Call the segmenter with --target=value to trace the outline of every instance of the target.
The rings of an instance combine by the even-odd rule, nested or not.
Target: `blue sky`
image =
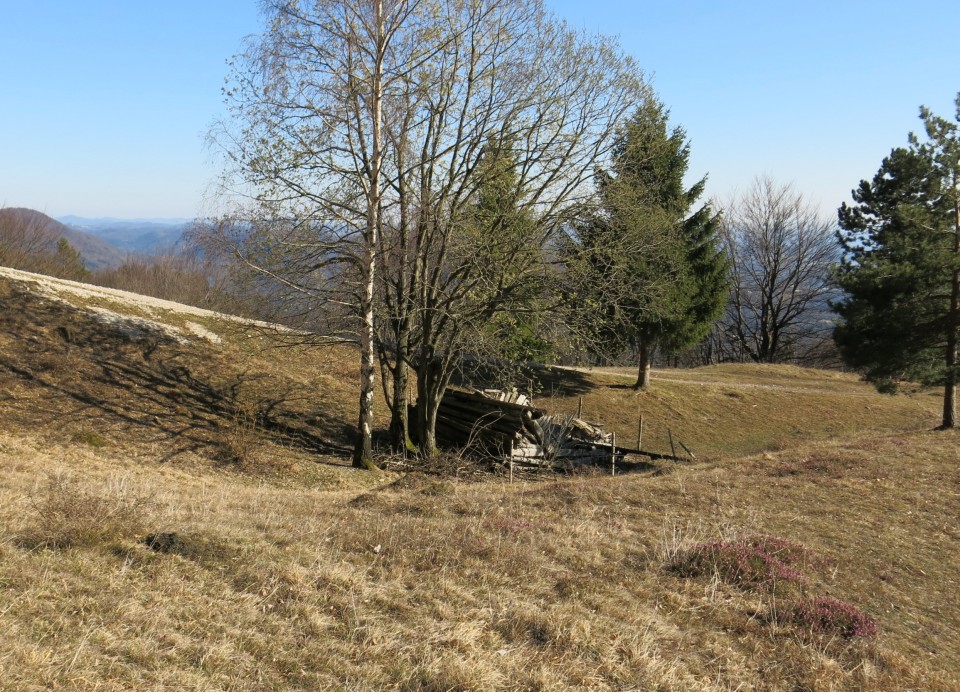
[[[871,177],[890,148],[905,143],[908,131],[919,129],[918,108],[921,103],[948,117],[960,85],[960,3],[945,1],[724,2],[644,3],[615,0],[547,0],[549,7],[576,27],[615,35],[652,77],[654,87],[692,140],[691,175],[709,174],[708,195],[724,200],[765,173],[780,182],[790,182],[827,213],[832,213],[862,177]],[[0,206],[29,206],[53,215],[111,216],[127,218],[188,217],[203,213],[205,190],[217,171],[203,136],[223,110],[221,92],[228,57],[240,49],[242,36],[260,31],[261,23],[256,0],[169,0],[159,3],[124,0],[0,0],[4,29],[0,49]]]

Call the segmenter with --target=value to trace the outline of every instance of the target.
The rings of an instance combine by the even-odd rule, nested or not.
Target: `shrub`
[[[844,601],[828,597],[813,597],[795,601],[782,610],[780,616],[781,620],[816,635],[838,636],[848,639],[856,637],[874,637],[877,633],[877,623],[869,616],[854,606]]]
[[[149,516],[152,502],[144,497],[132,495],[121,481],[101,492],[81,486],[75,479],[63,474],[52,475],[41,493],[32,498],[36,516],[36,523],[33,530],[21,538],[21,543],[30,547],[47,547],[60,548],[90,546],[132,536],[142,531]]]
[[[82,444],[98,449],[106,446],[106,441],[104,437],[97,432],[89,431],[82,431],[76,433],[71,436],[71,441],[75,443]]]
[[[781,538],[770,536],[758,536],[731,543],[716,541],[699,544],[676,555],[668,567],[681,577],[718,576],[722,581],[744,587],[757,587],[772,591],[782,584],[804,584],[806,580],[795,565],[805,560],[808,552],[803,546]]]

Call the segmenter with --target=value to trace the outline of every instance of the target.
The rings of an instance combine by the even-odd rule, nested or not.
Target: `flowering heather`
[[[877,623],[869,616],[854,606],[844,601],[827,597],[816,597],[798,600],[786,607],[782,615],[785,621],[810,632],[821,635],[838,635],[846,639],[857,637],[874,637],[877,633]]]
[[[801,584],[807,581],[794,565],[805,558],[807,550],[801,545],[774,536],[758,536],[731,543],[716,541],[700,544],[679,554],[669,567],[680,576],[691,577],[716,574],[725,582],[748,587],[759,587],[772,591],[782,584]]]

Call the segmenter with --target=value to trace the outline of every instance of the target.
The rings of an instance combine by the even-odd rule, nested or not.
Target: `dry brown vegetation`
[[[624,475],[537,476],[511,484],[501,475],[467,482],[452,475],[354,471],[339,450],[353,415],[351,356],[257,348],[258,338],[228,332],[226,323],[205,322],[225,343],[136,337],[10,282],[0,282],[0,397],[0,689],[619,689],[956,689],[960,682],[960,605],[958,601],[960,462],[957,433],[934,432],[938,399],[923,392],[896,398],[879,396],[850,376],[781,368],[728,367],[660,373],[649,395],[623,388],[630,378],[615,372],[549,373],[539,404],[571,413],[583,395],[585,417],[603,422],[631,442],[639,409],[646,415],[645,448],[664,447],[666,427],[698,453],[697,464],[662,463]],[[674,567],[687,550],[712,541],[734,546],[761,536],[766,545],[798,546],[792,563],[804,576],[786,591],[716,572],[683,573]],[[798,599],[836,598],[877,621],[875,638],[816,633],[797,624]]]

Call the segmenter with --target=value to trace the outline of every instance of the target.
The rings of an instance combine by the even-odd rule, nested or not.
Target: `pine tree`
[[[706,177],[686,189],[683,180],[689,166],[690,147],[684,130],[678,126],[668,132],[668,112],[660,101],[652,97],[636,110],[619,134],[614,147],[610,171],[599,174],[600,211],[578,231],[578,250],[595,317],[590,334],[607,353],[614,353],[630,343],[638,354],[638,376],[635,389],[648,388],[651,355],[657,347],[672,352],[691,346],[704,337],[724,309],[728,289],[729,264],[719,241],[719,218],[706,203],[691,214],[691,209],[703,194]]]
[[[64,237],[60,237],[57,242],[55,255],[53,259],[53,272],[56,277],[79,281],[83,281],[87,279],[90,273],[86,266],[80,253]]]
[[[955,427],[958,333],[960,329],[960,132],[960,94],[956,101],[956,122],[950,122],[921,107],[926,140],[910,135],[909,147],[893,149],[871,181],[862,181],[853,194],[854,206],[843,205],[839,211],[840,230],[838,236],[845,254],[838,272],[838,282],[848,295],[834,306],[843,320],[834,335],[845,361],[858,368],[883,391],[894,391],[902,379],[944,387],[943,428]]]

